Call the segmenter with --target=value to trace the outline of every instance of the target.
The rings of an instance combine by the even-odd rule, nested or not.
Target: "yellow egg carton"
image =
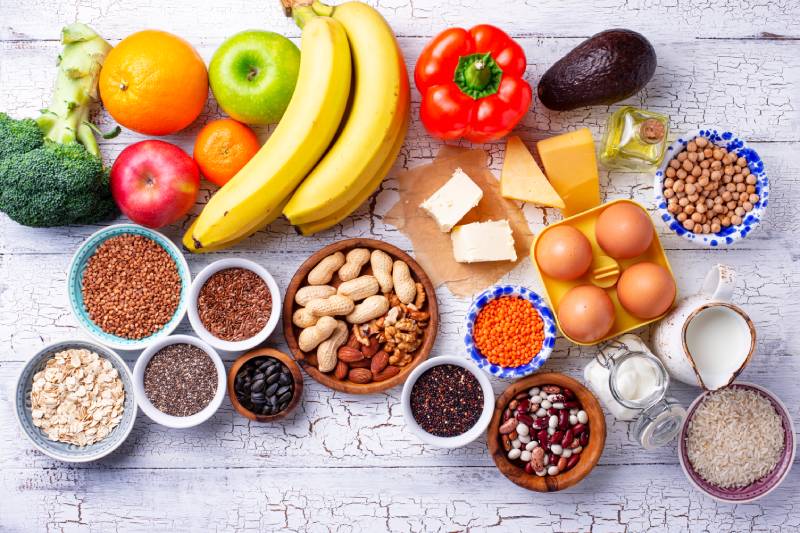
[[[603,204],[548,226],[538,234],[531,248],[530,255],[544,287],[545,293],[556,316],[556,322],[565,338],[578,345],[591,346],[657,321],[668,313],[669,309],[661,315],[649,320],[642,320],[627,312],[620,303],[617,295],[616,284],[622,271],[637,263],[649,261],[665,267],[674,280],[674,276],[654,226],[654,237],[650,246],[644,253],[634,258],[617,260],[608,256],[598,244],[595,235],[595,226],[600,213],[608,207],[617,203],[626,202],[634,205],[646,212],[645,208],[637,202],[626,199],[620,199]],[[579,342],[566,335],[558,320],[558,307],[564,295],[572,288],[583,284],[591,284],[604,289],[610,297],[615,309],[615,321],[608,335],[592,343]],[[535,250],[538,242],[543,234],[560,225],[568,225],[580,231],[591,242],[593,261],[589,270],[582,277],[568,281],[559,280],[548,276],[541,271],[535,259]]]

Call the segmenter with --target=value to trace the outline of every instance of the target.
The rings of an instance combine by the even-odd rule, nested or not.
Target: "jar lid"
[[[686,417],[686,411],[675,398],[667,397],[648,408],[630,425],[631,436],[641,444],[643,448],[650,450],[663,446],[671,442],[679,433]]]

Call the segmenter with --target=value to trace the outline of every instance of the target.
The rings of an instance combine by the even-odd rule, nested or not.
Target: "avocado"
[[[547,108],[559,111],[570,110],[591,105],[610,104],[626,99],[641,90],[653,76],[657,63],[656,53],[650,42],[639,33],[625,29],[610,29],[597,34],[583,42],[549,68],[540,81],[537,91],[540,99]]]

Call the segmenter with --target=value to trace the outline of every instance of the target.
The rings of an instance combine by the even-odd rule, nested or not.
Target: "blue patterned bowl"
[[[137,410],[134,394],[134,388],[130,370],[121,357],[111,350],[95,343],[79,340],[66,340],[47,346],[34,355],[24,366],[17,380],[15,396],[15,412],[22,431],[41,452],[57,460],[68,462],[87,462],[97,460],[111,453],[125,441],[134,426]],[[34,375],[44,368],[47,361],[56,353],[68,349],[86,349],[96,353],[107,360],[117,369],[125,391],[124,412],[120,423],[101,441],[84,447],[50,440],[41,429],[33,425],[30,397]]]
[[[93,234],[79,247],[72,260],[68,274],[67,287],[71,309],[78,322],[91,337],[101,343],[117,350],[142,350],[157,340],[171,334],[181,321],[187,310],[189,289],[191,284],[191,275],[187,264],[181,252],[173,242],[163,235],[150,229],[133,224],[118,224],[103,229]],[[88,260],[102,243],[111,238],[128,234],[140,235],[155,241],[168,253],[175,263],[181,280],[181,292],[179,305],[171,320],[160,330],[148,337],[140,339],[128,339],[105,332],[90,319],[84,304],[81,288],[82,279]]]
[[[500,378],[514,379],[526,376],[538,371],[548,358],[554,346],[556,337],[556,326],[553,314],[543,298],[534,292],[522,286],[508,285],[498,285],[488,289],[479,295],[472,303],[467,314],[467,332],[464,339],[469,358],[486,372]],[[543,321],[544,333],[544,341],[541,349],[528,364],[517,367],[504,367],[490,363],[480,352],[474,343],[473,332],[475,321],[480,311],[491,301],[505,296],[518,297],[528,300],[538,312]]]
[[[755,150],[748,147],[746,143],[729,131],[719,132],[714,129],[702,129],[683,136],[668,147],[664,160],[655,174],[654,183],[654,193],[659,217],[674,232],[688,241],[707,247],[725,247],[746,236],[759,224],[763,217],[769,200],[769,183],[763,161]],[[698,136],[701,136],[747,160],[751,173],[757,178],[756,191],[760,200],[754,204],[754,209],[746,214],[740,225],[723,228],[720,232],[711,234],[697,234],[685,229],[667,209],[667,202],[663,195],[663,182],[666,169],[671,159],[684,150],[689,141]]]

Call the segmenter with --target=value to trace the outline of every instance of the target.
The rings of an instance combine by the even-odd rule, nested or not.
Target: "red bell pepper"
[[[415,83],[422,96],[420,118],[430,134],[441,139],[449,140],[463,138],[473,142],[492,141],[506,136],[528,111],[532,98],[531,86],[523,79],[526,63],[525,53],[519,45],[499,28],[489,25],[478,25],[467,31],[462,28],[450,28],[440,33],[422,51],[415,68]]]

